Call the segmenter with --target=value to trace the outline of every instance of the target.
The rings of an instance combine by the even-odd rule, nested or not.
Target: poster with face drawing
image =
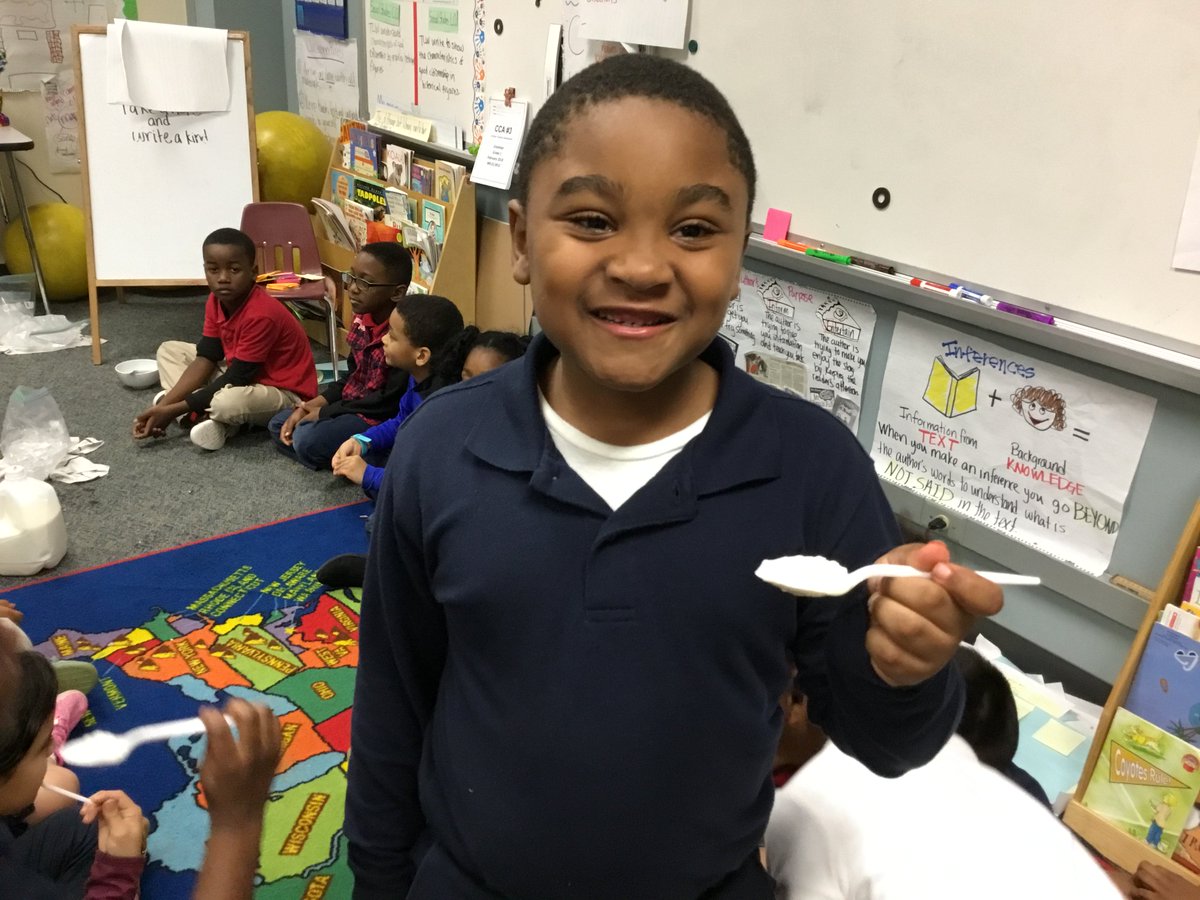
[[[744,270],[741,276],[739,295],[731,302],[720,334],[734,350],[737,365],[759,379],[817,403],[833,413],[853,431],[857,430],[864,372],[876,321],[875,311],[870,305],[836,294],[818,291],[784,280]]]
[[[955,515],[970,518],[1096,576],[1106,569],[1120,528],[1124,504],[1141,455],[1155,407],[1155,399],[1092,379],[943,325],[899,314],[890,348],[871,451],[880,478],[917,493]]]

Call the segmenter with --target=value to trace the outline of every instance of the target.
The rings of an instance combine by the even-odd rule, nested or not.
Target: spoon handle
[[[999,585],[1040,585],[1041,581],[1040,577],[1001,572],[992,572],[980,571],[975,573]]]
[[[183,719],[141,726],[130,730],[123,736],[133,745],[170,739],[200,733],[205,730],[202,720],[198,717]]]

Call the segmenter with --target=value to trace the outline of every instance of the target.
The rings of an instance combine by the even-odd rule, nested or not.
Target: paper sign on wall
[[[49,161],[49,170],[57,175],[80,172],[78,126],[75,87],[75,75],[73,69],[66,69],[43,79],[42,89],[45,111],[46,148]]]
[[[759,379],[804,397],[831,411],[852,430],[856,429],[860,411],[863,376],[877,317],[871,306],[836,294],[817,291],[780,279],[743,269],[738,297],[731,302],[720,336],[733,348],[738,366]]]
[[[502,100],[492,100],[489,106],[489,115],[477,158],[470,177],[470,181],[508,190],[520,150],[528,115],[528,103],[513,100],[509,106]]]
[[[885,372],[878,419],[871,449],[879,476],[963,517],[969,518],[1097,576],[1108,566],[1121,522],[1124,505],[1156,407],[1152,398],[1089,378],[994,343],[962,334],[953,327],[922,320],[899,313]]]
[[[582,0],[582,36],[587,39],[619,41],[627,43],[676,48],[685,47],[689,0]]]
[[[325,134],[334,139],[338,138],[342,119],[359,119],[358,57],[357,40],[343,41],[307,31],[294,30],[299,113],[317,125]]]

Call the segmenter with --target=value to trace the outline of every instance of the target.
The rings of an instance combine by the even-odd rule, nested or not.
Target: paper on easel
[[[491,100],[488,120],[485,126],[483,138],[471,176],[471,181],[506,190],[510,187],[513,174],[519,154],[527,121],[528,102],[513,100],[509,106],[502,100]]]
[[[179,113],[225,112],[230,108],[231,92],[227,66],[228,30],[117,20],[107,27],[107,101],[111,104],[123,104]]]
[[[1200,271],[1200,140],[1198,140],[1196,153],[1187,192],[1173,260],[1173,268]]]

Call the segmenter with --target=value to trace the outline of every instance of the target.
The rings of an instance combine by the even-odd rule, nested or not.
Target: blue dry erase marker
[[[989,308],[995,309],[997,305],[997,301],[990,295],[978,292],[956,283],[951,283],[949,286],[952,292],[957,292],[958,296],[965,300],[985,306]]]

